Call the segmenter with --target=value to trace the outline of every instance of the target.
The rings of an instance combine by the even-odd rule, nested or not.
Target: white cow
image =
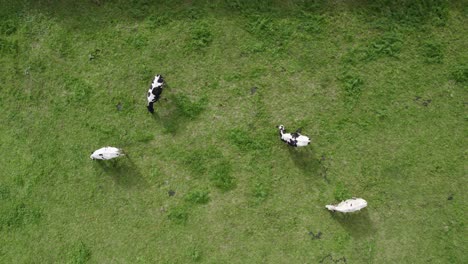
[[[280,137],[281,140],[289,145],[294,147],[298,147],[307,146],[310,142],[310,141],[309,137],[302,135],[297,131],[293,133],[285,133],[285,129],[283,125],[279,125],[281,126],[278,126]]]
[[[95,151],[91,154],[90,158],[94,160],[96,159],[101,160],[107,160],[119,157],[120,156],[124,155],[121,149],[120,149],[113,147],[107,146],[109,147],[104,147],[99,149]]]
[[[360,198],[354,198],[343,201],[337,205],[326,205],[326,208],[331,211],[337,211],[345,213],[353,212],[358,211],[366,207],[367,203],[364,199]]]

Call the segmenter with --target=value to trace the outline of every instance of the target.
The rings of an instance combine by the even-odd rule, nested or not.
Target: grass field
[[[167,1],[16,1],[0,0],[0,263],[464,263],[468,263],[466,218],[467,200],[466,158],[468,66],[468,5],[466,1],[423,0],[329,1],[269,1],[265,0]],[[291,131],[299,128],[313,140],[311,146],[293,150],[279,140],[276,126],[281,124]],[[326,211],[325,205],[355,196],[368,200],[368,208],[350,216]],[[155,74],[163,74],[167,84],[153,117],[146,110],[146,91]],[[128,157],[102,162],[89,160],[90,152],[107,145],[123,148]]]

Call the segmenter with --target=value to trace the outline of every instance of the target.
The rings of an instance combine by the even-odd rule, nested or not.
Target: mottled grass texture
[[[328,1],[242,1],[115,1],[99,0],[77,1],[0,1],[0,169],[0,263],[448,263],[467,263],[466,200],[466,130],[468,10],[463,1],[428,0]],[[275,127],[281,123],[291,131],[299,128],[313,140],[310,147],[294,150],[280,141]],[[365,198],[370,205],[360,213],[345,216],[328,212],[324,206],[353,196]],[[147,111],[145,93],[155,73],[164,75],[167,85],[152,117]],[[102,162],[89,160],[90,152],[107,145],[123,148],[127,155],[116,160]]]

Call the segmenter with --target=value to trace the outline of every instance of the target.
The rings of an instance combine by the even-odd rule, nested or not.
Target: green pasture
[[[182,1],[112,0],[53,1],[0,0],[0,263],[396,263],[467,263],[467,173],[468,5],[467,1],[431,0],[345,0],[341,1],[247,0]],[[350,216],[327,211],[325,205],[356,196],[368,200],[368,207]],[[167,85],[153,115],[146,110],[146,92],[155,74],[163,74]],[[277,126],[282,124],[291,132],[298,128],[313,141],[307,148],[293,149],[279,140]],[[89,153],[104,146],[120,147],[128,154],[112,161],[92,161]]]

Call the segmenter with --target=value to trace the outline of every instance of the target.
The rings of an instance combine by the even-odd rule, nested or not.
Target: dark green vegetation
[[[105,1],[0,1],[0,171],[0,263],[439,263],[467,263],[466,202],[466,111],[468,76],[468,5],[462,1],[427,0],[327,1],[220,1]],[[324,205],[352,196],[363,197],[370,205],[360,213],[346,216],[328,213]],[[164,74],[168,85],[153,117],[146,110],[145,92],[156,73]],[[308,148],[290,149],[278,139],[276,126],[283,123],[289,131],[299,128],[313,139]],[[90,152],[107,145],[123,148],[128,155],[117,160],[101,162],[89,160]]]

